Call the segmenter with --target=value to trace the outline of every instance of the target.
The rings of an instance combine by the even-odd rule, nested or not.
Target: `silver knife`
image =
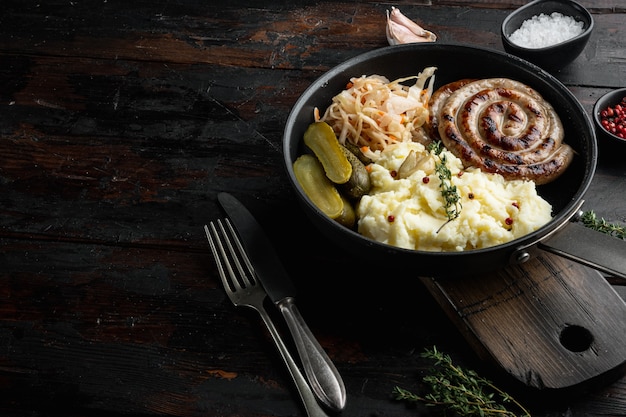
[[[271,299],[281,312],[292,335],[307,378],[313,391],[321,403],[333,410],[340,411],[346,406],[346,393],[343,381],[335,366],[309,329],[295,304],[295,288],[279,260],[269,240],[256,220],[243,204],[229,193],[219,193],[218,200],[235,226],[253,266],[254,271]]]

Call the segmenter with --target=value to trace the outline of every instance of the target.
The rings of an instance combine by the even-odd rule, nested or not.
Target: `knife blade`
[[[258,222],[243,204],[229,193],[218,193],[218,200],[221,205],[234,225],[252,265],[255,273],[273,302],[283,315],[293,339],[308,381],[313,391],[320,402],[335,411],[340,411],[346,406],[346,392],[342,378],[333,363],[310,330],[295,304],[296,289],[280,261],[271,243]]]

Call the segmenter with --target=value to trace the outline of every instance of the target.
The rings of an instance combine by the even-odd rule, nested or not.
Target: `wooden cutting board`
[[[559,389],[573,387],[617,377],[626,370],[626,304],[599,272],[561,257],[544,252],[522,265],[510,266],[496,272],[470,278],[421,278],[425,285],[481,357],[494,361],[516,379],[528,386],[540,389]]]

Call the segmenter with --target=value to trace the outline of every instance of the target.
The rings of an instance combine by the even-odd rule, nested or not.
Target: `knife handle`
[[[260,315],[278,349],[281,356],[286,364],[290,374],[296,385],[299,394],[303,402],[308,417],[329,417],[329,415],[321,406],[317,401],[311,389],[308,384],[287,348],[281,337],[279,332],[265,309],[261,306],[253,306]]]
[[[343,381],[338,371],[324,350],[319,344],[304,320],[295,304],[293,297],[287,297],[276,303],[284,318],[291,333],[302,362],[304,370],[313,391],[321,402],[334,411],[340,411],[346,406],[346,393]]]

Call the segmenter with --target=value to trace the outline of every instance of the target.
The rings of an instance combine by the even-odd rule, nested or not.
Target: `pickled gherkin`
[[[342,212],[335,220],[339,223],[349,228],[351,228],[355,225],[356,221],[356,212],[354,208],[348,199],[341,193],[341,197],[343,201],[343,208]]]
[[[346,147],[340,145],[346,157],[352,166],[352,173],[349,180],[341,186],[343,192],[350,198],[354,200],[358,200],[365,194],[369,193],[371,186],[370,178],[365,166],[359,158]]]
[[[369,157],[365,156],[359,147],[348,140],[346,140],[343,146],[347,149],[354,155],[365,165],[371,164],[373,162]]]
[[[333,182],[337,184],[343,184],[349,181],[352,174],[352,166],[343,151],[342,146],[339,142],[331,126],[324,122],[313,122],[307,129],[304,134],[304,141],[307,147],[311,149],[322,165],[327,177]]]
[[[339,219],[344,213],[344,200],[332,182],[328,179],[320,162],[316,157],[310,154],[303,154],[293,163],[293,167],[296,178],[306,194],[316,207],[332,219]]]

